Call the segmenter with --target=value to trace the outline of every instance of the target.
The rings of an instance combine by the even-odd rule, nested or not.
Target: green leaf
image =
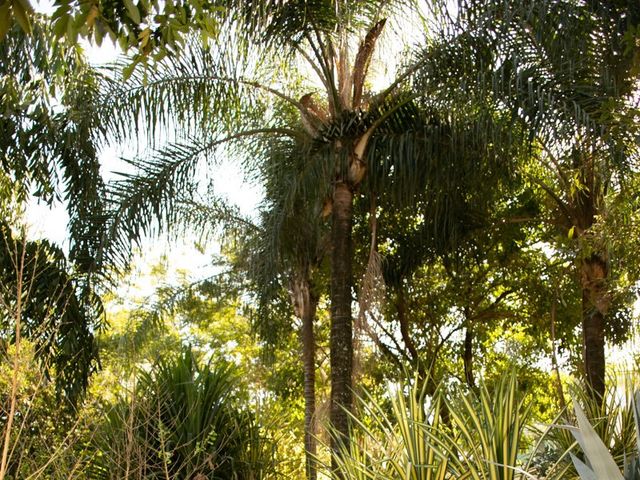
[[[125,82],[130,78],[134,71],[136,66],[136,63],[132,63],[123,68],[122,72],[123,76],[123,79]]]
[[[638,452],[640,453],[640,391],[636,391],[635,396],[634,394],[633,411],[636,429],[636,436]]]
[[[0,41],[5,36],[10,27],[11,23],[11,19],[9,13],[9,9],[10,5],[8,1],[0,5]]]
[[[133,4],[132,0],[123,0],[129,16],[136,24],[140,24],[141,23],[141,19],[139,11],[137,7]]]
[[[14,0],[14,4],[16,3],[20,5],[24,12],[29,13],[33,13],[33,8],[29,0]]]
[[[96,44],[99,48],[102,45],[104,37],[104,30],[101,28],[95,28],[94,32],[94,36]]]
[[[25,0],[15,0],[13,3],[13,10],[15,18],[17,22],[23,30],[23,31],[27,33],[31,33],[31,25],[28,13],[30,13],[31,9],[29,2]]]
[[[78,35],[78,28],[75,26],[73,21],[68,21],[66,25],[66,33],[67,37],[73,44],[77,43]]]
[[[67,25],[69,20],[69,16],[65,15],[62,15],[54,22],[53,29],[54,32],[57,37],[61,37],[64,36],[67,30]]]

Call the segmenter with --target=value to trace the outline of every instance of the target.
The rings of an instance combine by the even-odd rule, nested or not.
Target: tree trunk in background
[[[557,299],[558,295],[556,290],[554,295],[551,307],[551,327],[550,331],[552,352],[551,356],[552,362],[552,367],[554,372],[557,395],[559,404],[562,411],[567,411],[567,406],[565,401],[563,388],[560,373],[556,350],[556,334],[555,329],[557,313]]]
[[[606,283],[608,276],[608,262],[605,254],[595,252],[581,261],[582,309],[583,349],[583,359],[586,379],[595,394],[602,398],[605,390],[605,318],[608,308],[609,299],[606,289]]]
[[[606,316],[609,305],[609,297],[607,289],[607,282],[609,274],[609,265],[606,247],[598,245],[598,241],[590,240],[587,234],[592,228],[598,214],[602,213],[599,206],[603,203],[603,188],[596,173],[593,156],[587,156],[581,167],[580,176],[580,182],[587,187],[576,190],[573,204],[577,213],[574,225],[578,226],[578,231],[581,237],[585,237],[580,258],[580,276],[582,296],[583,363],[586,381],[591,388],[593,395],[598,397],[603,398],[605,387],[605,328]]]
[[[465,380],[467,384],[470,388],[475,388],[475,382],[473,372],[473,332],[469,324],[466,329],[464,343],[463,362],[464,368]]]
[[[343,181],[338,181],[334,187],[331,235],[332,248],[331,269],[331,322],[330,345],[331,390],[330,420],[338,435],[338,439],[332,438],[331,445],[333,456],[332,465],[335,471],[335,455],[339,453],[339,445],[341,441],[348,449],[349,441],[348,416],[346,411],[352,411],[352,373],[353,355],[352,332],[352,221],[353,212],[352,207],[353,193],[349,185]]]

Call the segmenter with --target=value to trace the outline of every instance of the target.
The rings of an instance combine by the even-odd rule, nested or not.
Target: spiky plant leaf
[[[578,424],[578,430],[571,429],[574,436],[582,448],[594,474],[597,479],[625,480],[617,465],[613,459],[608,449],[604,444],[588,420],[581,406],[576,402],[574,402],[574,409]],[[583,466],[579,467],[584,470]]]
[[[582,480],[599,480],[595,473],[583,462],[572,453],[570,453],[571,459],[579,475]]]

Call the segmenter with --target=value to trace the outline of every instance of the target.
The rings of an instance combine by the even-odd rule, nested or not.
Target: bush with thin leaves
[[[520,465],[519,458],[522,448],[523,434],[529,411],[519,387],[514,373],[503,377],[492,392],[483,384],[476,393],[456,386],[448,396],[440,389],[428,398],[416,380],[405,389],[400,389],[391,397],[391,411],[385,410],[380,403],[369,397],[358,400],[364,415],[351,417],[354,439],[349,450],[343,448],[336,461],[339,471],[333,472],[335,477],[362,480],[443,480],[447,479],[512,480],[531,477],[526,471],[527,465]]]
[[[519,465],[519,456],[522,452],[522,443],[525,426],[529,416],[529,408],[525,403],[524,393],[519,390],[515,372],[503,376],[491,393],[485,384],[480,386],[477,393],[472,391],[448,402],[449,411],[453,430],[458,432],[459,440],[450,438],[442,444],[451,461],[451,469],[457,479],[470,478],[488,480],[512,480],[529,477],[526,471],[527,465]]]
[[[416,380],[408,388],[408,393],[400,388],[391,399],[391,411],[387,410],[371,396],[361,397],[358,401],[362,414],[357,416],[350,414],[353,431],[353,439],[349,451],[343,445],[336,459],[338,471],[333,473],[337,478],[345,478],[357,480],[380,479],[434,480],[447,478],[447,459],[433,444],[431,440],[437,432],[444,431],[439,414],[443,405],[443,397],[439,392],[427,401],[426,390]]]
[[[582,411],[590,426],[607,449],[608,453],[620,469],[624,469],[624,465],[629,462],[637,447],[637,434],[638,428],[635,418],[635,397],[634,392],[638,386],[638,379],[635,373],[625,376],[624,381],[614,376],[610,377],[602,399],[592,394],[592,390],[586,384],[579,382],[569,387],[574,406]],[[554,428],[558,425],[551,425],[539,442],[550,450],[549,459],[553,466],[540,469],[545,474],[545,478],[562,480],[581,478],[571,458],[571,454],[578,454],[575,447],[579,446],[572,431],[575,427]],[[562,411],[555,422],[574,424],[578,423],[577,415]],[[538,464],[540,457],[533,460]],[[580,456],[581,461],[588,460]]]
[[[266,478],[271,468],[270,449],[251,413],[242,408],[239,398],[238,380],[230,366],[223,363],[200,365],[189,348],[174,360],[159,360],[150,372],[140,372],[135,390],[128,399],[122,399],[108,412],[105,424],[96,437],[97,454],[90,471],[90,478],[183,479],[249,480]]]

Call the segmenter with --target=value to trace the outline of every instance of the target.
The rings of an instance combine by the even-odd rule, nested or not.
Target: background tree
[[[529,172],[530,179],[546,192],[555,214],[559,236],[574,239],[579,281],[582,289],[582,322],[585,375],[596,394],[603,395],[605,375],[605,332],[611,324],[610,307],[611,263],[607,246],[594,236],[594,226],[608,215],[607,203],[625,188],[626,177],[633,173],[638,154],[633,139],[636,125],[628,121],[638,73],[638,49],[635,33],[640,17],[637,4],[631,1],[615,4],[559,2],[551,6],[544,3],[517,3],[507,6],[470,2],[461,9],[462,26],[470,39],[479,39],[485,56],[477,65],[493,70],[485,84],[476,86],[489,95],[497,108],[511,112],[514,119],[530,131],[533,153],[540,163],[540,169]]]
[[[273,112],[280,112],[279,102],[294,107],[310,139],[302,171],[292,172],[288,197],[282,205],[291,210],[302,196],[311,199],[309,215],[332,214],[331,226],[332,390],[332,422],[344,440],[348,439],[347,412],[351,403],[352,359],[352,230],[355,193],[361,188],[373,193],[388,190],[399,206],[411,204],[421,192],[432,189],[431,203],[444,205],[430,212],[439,218],[430,223],[438,240],[455,235],[455,219],[447,217],[456,206],[446,200],[460,174],[450,167],[459,163],[466,168],[481,163],[485,154],[495,166],[504,152],[491,145],[500,136],[500,122],[480,112],[472,122],[453,120],[437,109],[451,106],[430,98],[418,103],[405,88],[418,66],[412,64],[402,69],[388,88],[375,95],[363,89],[376,42],[386,23],[376,2],[356,2],[347,6],[340,4],[330,10],[325,4],[305,4],[306,9],[291,9],[292,5],[270,6],[264,17],[247,15],[263,11],[254,4],[230,8],[228,36],[216,40],[246,47],[245,56],[259,48],[264,62],[257,65],[236,61],[230,71],[224,46],[215,51],[193,46],[193,53],[160,65],[156,73],[135,75],[127,85],[112,84],[105,107],[107,127],[120,139],[130,135],[125,119],[147,121],[151,138],[168,126],[170,117],[199,128],[199,135],[160,150],[148,160],[137,162],[141,173],[118,183],[113,191],[118,202],[109,234],[114,249],[126,258],[129,241],[135,241],[158,220],[161,228],[181,220],[175,210],[175,191],[195,191],[191,182],[199,160],[210,161],[212,154],[231,153],[249,165],[269,164],[268,148],[260,148],[261,141],[290,137],[295,139],[301,136]],[[322,100],[309,93],[296,100],[300,86],[294,83],[284,93],[268,83],[274,73],[283,74],[273,56],[285,50],[293,61],[307,62],[327,93]],[[431,60],[430,56],[417,62],[420,66]],[[269,35],[255,37],[257,31]],[[285,217],[292,210],[279,212]]]
[[[127,134],[120,119],[138,117],[136,112],[144,111],[147,120],[164,124],[174,112],[182,121],[193,121],[208,131],[213,127],[217,129],[214,140],[194,141],[169,147],[143,166],[142,174],[120,184],[116,193],[121,198],[112,232],[123,231],[127,237],[123,243],[116,239],[121,251],[126,250],[128,240],[140,238],[138,232],[160,215],[163,226],[176,217],[171,211],[174,188],[188,185],[197,158],[211,153],[218,146],[241,140],[252,142],[261,137],[297,136],[289,127],[279,126],[277,118],[267,117],[272,123],[267,128],[262,117],[259,128],[246,128],[258,120],[257,116],[265,112],[260,103],[252,103],[267,94],[272,96],[267,105],[277,99],[296,107],[309,132],[319,143],[312,146],[314,150],[327,152],[320,160],[310,161],[310,166],[292,189],[291,198],[296,198],[296,190],[306,188],[313,196],[318,213],[335,179],[326,173],[336,169],[343,177],[350,161],[354,169],[362,171],[362,159],[355,160],[354,153],[335,145],[362,142],[355,153],[361,157],[371,132],[364,137],[366,130],[385,117],[375,107],[367,120],[356,110],[362,105],[362,88],[374,41],[384,23],[377,23],[362,47],[356,67],[348,66],[349,47],[346,42],[347,29],[365,24],[358,15],[376,15],[376,8],[363,1],[343,10],[328,9],[326,5],[310,4],[306,10],[294,10],[291,5],[279,6],[264,12],[265,16],[244,17],[250,7],[252,14],[262,11],[254,5],[243,5],[231,10],[230,31],[261,50],[264,59],[285,47],[292,56],[301,55],[302,61],[308,61],[328,90],[327,113],[323,114],[310,95],[298,101],[265,83],[244,77],[238,70],[246,67],[242,61],[234,64],[235,71],[225,72],[225,57],[195,48],[197,62],[168,61],[150,83],[145,80],[146,75],[134,76],[134,83],[110,92],[109,112],[118,112],[109,127],[119,135]],[[337,184],[342,207],[332,209],[345,217],[332,223],[340,233],[331,243],[343,245],[333,250],[337,263],[332,270],[335,281],[333,305],[335,318],[334,363],[335,396],[334,422],[346,436],[346,414],[339,405],[349,406],[350,402],[351,327],[350,222],[352,195],[351,189],[359,183],[359,179],[348,188],[345,178]],[[375,100],[380,108],[387,109],[384,102],[393,88]],[[276,63],[258,65],[266,76]],[[326,114],[327,129],[325,137],[318,134]],[[254,36],[255,31],[268,32],[268,38]],[[201,100],[207,105],[200,109],[192,107]],[[238,101],[246,102],[248,108],[238,109]],[[342,24],[337,35],[333,26]],[[332,46],[341,42],[339,52]],[[254,67],[248,73],[261,73]],[[245,45],[236,39],[234,45]]]
[[[389,70],[391,79],[381,91],[375,78],[377,57],[394,29],[410,29],[398,17],[424,14],[391,2],[227,2],[214,16],[221,27],[207,45],[191,38],[176,56],[136,71],[131,64],[154,50],[123,61],[97,79],[91,71],[77,79],[82,61],[56,75],[54,52],[74,49],[32,34],[20,48],[9,41],[10,52],[37,51],[24,65],[7,60],[3,148],[5,172],[0,181],[7,218],[20,218],[11,209],[41,185],[44,199],[69,196],[74,234],[71,263],[51,244],[29,242],[9,223],[4,243],[48,276],[37,287],[43,302],[31,306],[22,294],[4,295],[5,311],[20,306],[5,325],[9,345],[0,365],[1,381],[9,386],[0,476],[93,477],[108,474],[108,460],[115,458],[124,472],[135,463],[141,477],[156,467],[159,476],[216,475],[211,460],[220,460],[224,476],[235,469],[217,455],[220,444],[200,427],[211,410],[199,380],[211,377],[195,364],[215,358],[234,365],[243,381],[228,382],[239,412],[266,412],[270,422],[238,423],[271,445],[270,465],[286,478],[311,477],[329,456],[320,448],[318,463],[302,461],[314,451],[311,433],[314,406],[322,416],[329,382],[333,382],[334,415],[347,385],[370,395],[359,411],[344,412],[325,474],[340,478],[363,472],[385,478],[448,471],[456,478],[469,470],[491,478],[524,474],[505,465],[528,469],[520,445],[538,444],[524,423],[531,412],[535,423],[551,421],[565,400],[562,379],[578,362],[585,289],[595,283],[578,275],[594,253],[605,259],[608,339],[618,342],[628,336],[632,291],[637,282],[637,112],[632,97],[616,97],[633,77],[637,29],[630,15],[601,20],[626,4],[470,2],[448,17],[445,3],[430,3],[423,43]],[[86,404],[78,403],[80,431],[65,425],[52,433],[40,415],[62,416],[56,403],[47,408],[34,401],[36,424],[29,430],[19,389],[33,384],[17,354],[19,336],[28,329],[31,340],[23,344],[61,358],[90,344],[82,333],[98,334],[105,368],[91,383]],[[130,246],[166,230],[177,236],[197,229],[197,249],[208,237],[224,239],[213,277],[195,284],[182,273],[176,286],[162,285],[131,314],[131,284],[121,277],[134,257]],[[221,159],[232,161],[266,191],[259,218],[244,218],[208,183]],[[635,433],[632,410],[614,406],[621,400],[610,386],[605,397],[583,398],[606,444],[625,454]],[[96,332],[86,318],[76,319],[64,314],[58,296],[79,312],[99,272],[117,288],[106,297],[116,301],[109,329]],[[137,143],[139,154],[111,186],[108,212],[100,199],[103,188],[97,167],[98,140]],[[257,449],[233,448],[230,455],[248,476],[264,474],[261,442]],[[348,420],[384,433],[371,450],[369,441],[349,441]],[[16,256],[3,255],[6,292],[20,291]],[[564,436],[541,443],[564,479],[571,468],[555,453]],[[412,385],[399,383],[406,363],[417,370],[418,381],[408,402],[404,397]],[[38,336],[44,311],[57,321],[45,322],[63,348]],[[11,444],[39,450],[17,468]],[[60,442],[73,462],[46,456],[46,446]],[[325,368],[353,347],[353,368]],[[26,427],[28,442],[14,442],[12,422]],[[159,266],[150,283],[163,283],[167,271]],[[517,369],[520,382],[502,377],[502,370]],[[171,356],[190,343],[191,359]],[[592,205],[593,221],[585,231],[585,213]],[[64,429],[79,445],[56,438]],[[110,412],[121,412],[111,424],[101,421]],[[374,442],[378,433],[355,427]],[[344,351],[326,353],[329,340]],[[96,426],[107,441],[94,444]],[[573,37],[557,31],[560,19]],[[50,387],[39,400],[51,403]],[[304,334],[302,363],[298,330]],[[616,30],[629,50],[620,50]],[[324,256],[333,253],[331,273]],[[353,323],[354,297],[360,312]],[[54,84],[56,92],[37,96]],[[582,40],[580,27],[593,34]],[[225,427],[235,422],[223,414]]]
[[[2,280],[0,320],[4,355],[9,346],[19,341],[22,335],[34,344],[36,358],[40,360],[42,368],[49,376],[54,377],[59,393],[73,405],[86,388],[91,374],[97,367],[97,350],[92,329],[95,319],[93,310],[87,310],[83,304],[81,287],[73,276],[70,265],[60,249],[46,241],[31,241],[13,232],[11,227],[3,222],[0,226],[0,237],[4,247],[0,256],[0,269]]]
[[[291,176],[303,170],[307,159],[305,146],[293,141],[284,140],[264,145],[270,152],[270,160],[263,168],[262,178],[266,187],[260,226],[253,240],[245,244],[241,262],[249,264],[245,266],[252,281],[254,294],[258,297],[258,331],[262,332],[262,337],[273,343],[278,343],[277,333],[281,330],[273,327],[276,320],[267,320],[278,310],[273,308],[273,301],[284,292],[288,292],[295,316],[301,320],[300,334],[304,380],[306,470],[308,479],[317,479],[317,457],[316,374],[316,345],[315,332],[316,314],[321,292],[319,285],[319,273],[326,248],[326,236],[320,217],[312,206],[313,199],[301,197],[293,201],[293,209],[287,206]]]

